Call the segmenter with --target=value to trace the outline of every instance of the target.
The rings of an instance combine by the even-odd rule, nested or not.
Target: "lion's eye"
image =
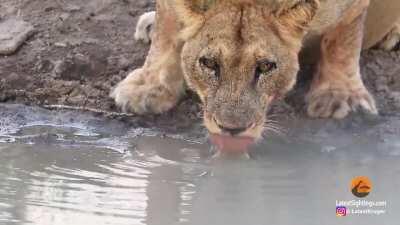
[[[216,60],[213,58],[201,57],[199,60],[200,65],[203,67],[208,69],[212,71],[215,77],[216,76],[218,79],[220,71],[220,67]]]
[[[267,75],[271,72],[277,68],[277,66],[276,62],[273,62],[268,60],[258,61],[255,73],[255,80],[258,81],[261,75]]]
[[[216,70],[219,66],[215,59],[212,58],[202,57],[199,60],[200,64],[205,67],[212,70]]]

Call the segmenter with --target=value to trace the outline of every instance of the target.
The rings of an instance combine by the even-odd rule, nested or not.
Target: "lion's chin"
[[[217,134],[210,134],[210,138],[212,142],[218,149],[221,153],[236,154],[242,154],[247,153],[251,145],[255,144],[255,138],[251,137],[236,136],[232,136]]]

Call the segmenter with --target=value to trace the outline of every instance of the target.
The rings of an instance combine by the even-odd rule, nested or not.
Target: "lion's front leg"
[[[145,63],[143,67],[132,72],[122,81],[116,87],[111,94],[117,105],[125,111],[130,111],[140,114],[153,113],[158,114],[169,110],[175,106],[184,92],[184,79],[180,65],[180,53],[181,49],[180,45],[177,41],[178,26],[174,10],[170,10],[167,5],[158,2],[157,7],[156,19],[151,47]]]
[[[321,43],[321,60],[319,63],[317,72],[312,82],[311,88],[306,98],[308,105],[307,111],[309,116],[317,118],[333,118],[340,119],[345,117],[352,111],[356,111],[362,109],[373,114],[377,114],[375,103],[373,98],[365,87],[361,78],[360,72],[359,61],[363,35],[363,30],[366,12],[368,4],[368,0],[359,0],[344,14],[343,18],[336,27],[328,31],[323,37]]]

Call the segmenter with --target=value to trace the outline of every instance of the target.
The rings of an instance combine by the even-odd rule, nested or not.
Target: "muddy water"
[[[52,112],[40,109],[10,105],[0,107],[0,224],[35,224],[48,225],[81,224],[143,224],[154,225],[187,224],[229,224],[233,225],[252,224],[318,225],[355,224],[371,225],[380,224],[397,224],[399,219],[400,197],[397,193],[400,186],[400,140],[397,132],[400,126],[398,118],[387,118],[369,121],[355,119],[350,122],[328,122],[310,121],[306,124],[294,121],[285,136],[269,136],[250,152],[250,159],[213,158],[213,153],[204,138],[190,138],[188,132],[181,134],[165,134],[160,129],[136,128],[117,121],[112,121],[72,112]],[[335,213],[336,201],[356,200],[349,190],[350,180],[359,175],[367,176],[373,181],[373,189],[369,196],[363,200],[387,202],[385,215],[350,215],[344,218],[338,218]]]

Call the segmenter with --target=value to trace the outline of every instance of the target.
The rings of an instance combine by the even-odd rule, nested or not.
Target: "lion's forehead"
[[[217,0],[196,0],[196,4],[197,8],[205,11],[207,10],[217,3]]]
[[[240,46],[247,45],[257,42],[262,42],[262,40],[279,41],[276,36],[273,25],[269,26],[267,25],[268,21],[263,15],[262,9],[258,8],[232,8],[234,9],[218,12],[207,20],[202,30],[202,38],[211,39],[211,40],[220,41],[232,42]]]
[[[277,9],[284,6],[287,7],[293,5],[305,0],[191,0],[195,2],[195,5],[198,10],[206,11],[214,6],[218,4],[247,4],[254,4],[255,6],[264,5],[269,5],[272,9]],[[326,0],[321,0],[321,2],[324,2],[328,0]]]

